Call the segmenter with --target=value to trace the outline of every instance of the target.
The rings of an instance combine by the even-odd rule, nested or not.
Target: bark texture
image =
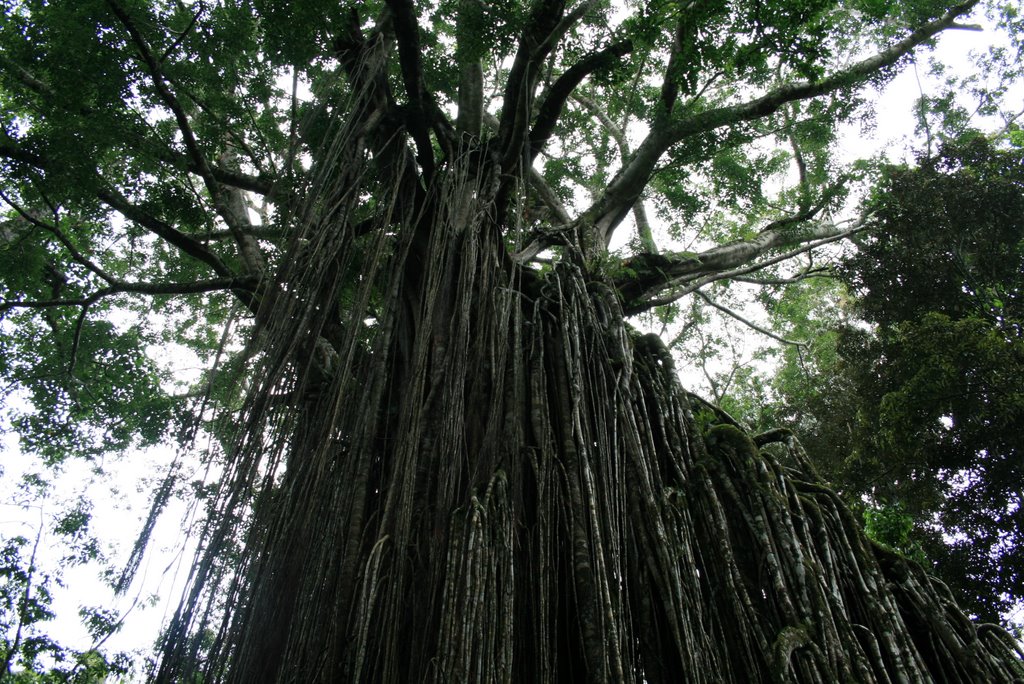
[[[380,143],[372,159],[363,151],[373,136],[374,90],[368,85],[349,106],[352,116],[331,135],[318,180],[296,218],[292,255],[264,296],[248,358],[251,385],[186,598],[166,636],[157,681],[251,682],[538,682],[1009,681],[1022,675],[1014,643],[996,628],[979,628],[964,617],[941,586],[915,566],[870,543],[839,499],[816,479],[796,441],[784,435],[781,463],[714,410],[691,404],[659,339],[630,331],[612,278],[571,248],[555,267],[542,273],[507,258],[527,237],[516,230],[521,181],[508,182],[508,165],[464,148],[415,192],[404,182],[416,162]],[[368,195],[377,201],[371,227],[356,218]]]

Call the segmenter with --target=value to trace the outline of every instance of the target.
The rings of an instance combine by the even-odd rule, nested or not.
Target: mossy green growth
[[[780,682],[787,680],[786,674],[793,651],[807,644],[810,640],[806,625],[788,626],[780,631],[773,645],[773,659],[772,668],[774,680]]]
[[[613,281],[621,279],[631,279],[636,278],[638,274],[636,270],[627,264],[623,258],[606,252],[602,252],[587,260],[587,268],[592,275],[607,278]]]
[[[742,430],[734,425],[721,423],[711,426],[705,433],[705,442],[710,452],[714,454],[721,454],[734,457],[741,462],[745,462],[758,458],[759,450],[751,438]]]

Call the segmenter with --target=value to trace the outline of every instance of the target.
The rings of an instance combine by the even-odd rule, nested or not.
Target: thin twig
[[[694,293],[712,307],[724,313],[747,326],[779,342],[797,347],[805,347],[807,343],[787,339],[753,322],[730,309],[716,302],[700,290],[695,290]]]
[[[200,2],[199,10],[194,14],[189,23],[174,41],[162,54],[158,59],[158,63],[162,64],[175,49],[180,45],[195,26],[206,8]]]

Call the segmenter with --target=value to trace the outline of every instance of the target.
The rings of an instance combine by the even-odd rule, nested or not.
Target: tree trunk
[[[435,173],[425,191],[405,186],[410,160],[375,166],[356,152],[363,129],[353,124],[338,134],[332,157],[303,210],[292,253],[260,312],[249,355],[252,384],[188,593],[166,636],[158,681],[187,681],[278,682],[498,682],[1006,681],[1022,674],[1010,640],[996,629],[978,629],[920,568],[870,543],[836,495],[816,480],[794,439],[786,438],[783,464],[715,411],[692,406],[659,339],[629,329],[611,276],[570,246],[554,268],[543,272],[511,262],[516,190],[483,155],[465,155]],[[363,191],[373,193],[376,214],[368,231],[358,220]]]

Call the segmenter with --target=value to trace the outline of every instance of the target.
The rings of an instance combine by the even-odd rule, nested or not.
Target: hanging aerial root
[[[1015,646],[994,630],[974,627],[921,569],[869,542],[848,509],[815,476],[792,436],[769,435],[790,451],[784,466],[720,412],[693,407],[660,340],[628,330],[615,289],[570,258],[542,276],[505,259],[504,217],[494,213],[497,178],[465,157],[438,170],[417,211],[407,211],[400,167],[382,173],[365,153],[364,122],[341,124],[329,145],[331,159],[295,225],[297,265],[284,265],[250,347],[252,383],[238,419],[238,437],[228,450],[188,595],[167,636],[160,680],[181,681],[202,673],[204,681],[771,682],[1005,681],[1021,673]],[[374,196],[378,225],[357,232],[361,198]],[[371,93],[351,95],[371,109]]]

